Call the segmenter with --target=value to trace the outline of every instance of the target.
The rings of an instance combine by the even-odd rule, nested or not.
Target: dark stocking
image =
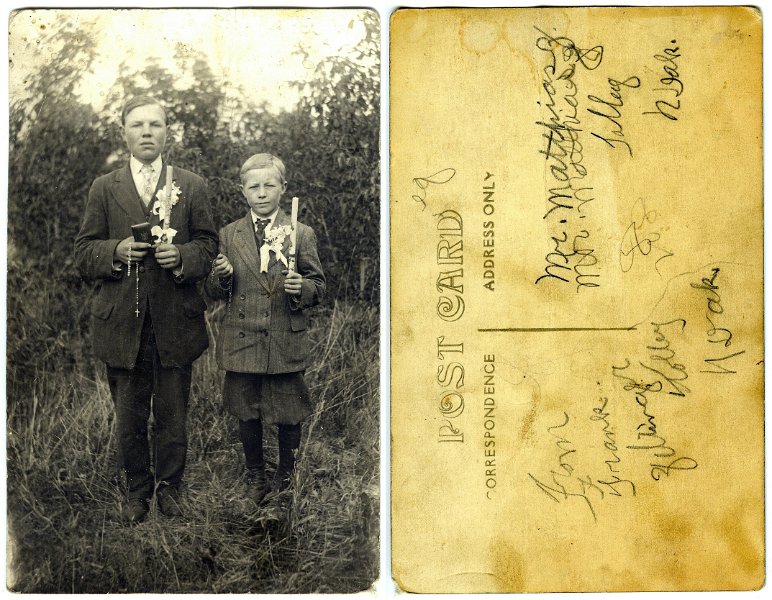
[[[239,421],[239,434],[243,447],[245,456],[246,468],[251,471],[264,469],[263,448],[263,438],[262,423],[260,419],[251,419],[253,420]]]
[[[279,453],[279,463],[276,475],[280,487],[286,487],[294,471],[296,456],[299,448],[301,435],[301,424],[285,425],[279,424],[278,429]]]

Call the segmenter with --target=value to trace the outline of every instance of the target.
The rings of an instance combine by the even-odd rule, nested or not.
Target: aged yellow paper
[[[396,11],[391,22],[391,67],[392,513],[393,575],[401,589],[424,592],[664,590],[739,590],[759,588],[764,582],[761,15],[755,8],[436,9]]]

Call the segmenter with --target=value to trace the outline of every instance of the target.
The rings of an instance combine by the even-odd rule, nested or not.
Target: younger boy
[[[278,492],[287,488],[293,473],[301,435],[301,421],[312,412],[309,390],[302,376],[308,365],[309,345],[305,309],[320,303],[325,289],[325,278],[318,258],[315,234],[310,227],[297,222],[295,271],[289,270],[291,220],[278,206],[287,186],[284,163],[271,154],[257,154],[250,157],[240,169],[241,189],[250,209],[244,217],[222,228],[220,235],[220,253],[213,263],[212,272],[206,283],[207,293],[214,298],[227,299],[229,303],[218,337],[216,355],[219,366],[226,371],[223,396],[226,408],[239,419],[239,434],[243,446],[251,496],[258,504],[268,492],[263,455],[262,424],[278,424],[279,462],[273,486]]]

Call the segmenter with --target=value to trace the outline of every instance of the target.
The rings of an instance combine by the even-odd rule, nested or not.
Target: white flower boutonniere
[[[172,171],[173,167],[167,166],[167,184],[166,186],[158,191],[156,196],[157,200],[153,208],[153,213],[159,216],[161,225],[152,227],[151,232],[155,243],[171,243],[177,231],[170,227],[171,219],[171,210],[179,201],[181,194],[181,190],[176,181],[173,180]],[[171,186],[168,185],[171,180]]]
[[[161,221],[170,221],[170,216],[171,208],[177,204],[181,195],[181,190],[176,181],[172,181],[172,187],[170,201],[168,205],[168,214],[162,214],[164,205],[166,204],[165,199],[166,188],[159,189],[156,195],[157,200],[153,207],[152,214],[159,216]]]
[[[261,272],[267,272],[271,250],[275,255],[277,260],[282,262],[286,266],[288,266],[288,262],[282,251],[282,246],[286,237],[292,231],[290,226],[285,225],[280,227],[272,227],[265,235],[264,242],[260,250]]]

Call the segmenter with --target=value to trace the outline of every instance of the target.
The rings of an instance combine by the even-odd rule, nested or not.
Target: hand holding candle
[[[284,271],[285,276],[284,283],[284,290],[286,294],[294,296],[300,296],[302,292],[302,288],[303,278],[300,274],[293,271]]]
[[[155,258],[161,268],[166,269],[173,269],[178,267],[181,263],[181,256],[178,247],[169,243],[161,242],[156,245],[155,250]]]

